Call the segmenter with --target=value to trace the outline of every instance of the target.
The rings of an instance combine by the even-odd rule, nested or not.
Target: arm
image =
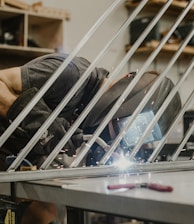
[[[35,133],[39,129],[43,123],[50,115],[51,111],[46,104],[42,98],[34,107],[27,116],[23,120],[19,126],[13,134],[15,142],[20,142],[20,148],[15,149],[17,153],[25,146]],[[36,164],[41,156],[48,155],[54,148],[64,135],[70,126],[68,122],[64,119],[58,117],[50,126],[40,138],[38,142],[30,153],[28,158],[32,163]],[[8,111],[6,118],[8,122],[13,121],[17,116],[24,108],[37,92],[38,91],[36,88],[32,88],[22,93],[12,105]],[[83,134],[81,130],[78,130],[67,143],[62,150],[65,150],[69,156],[73,156],[75,153],[77,148],[82,144],[83,140]]]
[[[1,81],[6,85],[10,92],[14,94],[15,95],[19,95],[17,94],[21,93],[22,89],[21,72],[21,71],[20,67],[12,67],[14,68],[3,69],[5,70],[0,70],[0,81]]]

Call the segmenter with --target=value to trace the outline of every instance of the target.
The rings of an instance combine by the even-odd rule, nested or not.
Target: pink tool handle
[[[148,183],[147,186],[147,188],[158,191],[163,192],[172,192],[173,191],[173,187],[166,185],[157,184],[153,183]]]
[[[136,184],[116,184],[114,185],[109,185],[106,187],[110,190],[112,190],[124,188],[132,189],[136,187]]]
[[[153,183],[144,183],[136,184],[132,183],[129,183],[125,184],[121,184],[109,185],[106,187],[110,190],[114,190],[124,188],[132,189],[137,187],[140,188],[146,188],[157,191],[164,192],[171,192],[173,191],[173,187],[166,185],[159,184]]]

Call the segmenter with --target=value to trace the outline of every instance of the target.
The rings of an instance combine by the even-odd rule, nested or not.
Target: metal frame
[[[108,113],[92,136],[85,136],[88,140],[72,163],[69,168],[58,170],[47,170],[64,145],[65,145],[82,122],[106,90],[109,85],[119,73],[141,44],[145,38],[171,5],[173,0],[167,1],[142,34],[126,54],[114,71],[110,73],[108,80],[96,94],[91,101],[71,127],[43,163],[38,171],[28,172],[16,172],[19,165],[32,149],[38,141],[40,137],[44,132],[52,123],[61,111],[68,103],[79,88],[82,85],[96,65],[108,51],[111,45],[121,33],[127,29],[130,24],[148,2],[148,0],[143,0],[134,10],[115,35],[102,50],[80,79],[77,82],[67,95],[52,113],[22,150],[6,172],[0,172],[0,182],[8,182],[44,179],[50,178],[71,177],[78,177],[81,175],[92,176],[116,174],[121,172],[118,168],[110,166],[103,166],[113,153],[123,137],[125,133],[136,117],[139,114],[170,69],[176,61],[194,34],[194,30],[187,36],[168,64],[166,68],[148,92],[142,101],[133,113],[131,118],[123,130],[118,135],[110,146],[109,146],[100,139],[99,136],[117,111],[123,102],[143,75],[146,70],[160,52],[162,48],[192,7],[194,3],[194,0],[189,1],[187,5],[169,31],[139,70],[133,80],[116,102]],[[117,7],[123,1],[119,0],[115,0],[84,37],[73,51],[41,89],[32,100],[7,129],[0,138],[0,147],[4,144],[9,137],[49,88],[85,44],[100,26]],[[164,104],[159,110],[128,158],[132,159],[139,150],[145,138],[162,114],[169,103],[193,68],[194,60],[192,60],[185,72],[183,77],[179,81],[167,98]],[[92,146],[96,142],[97,142],[108,148],[107,152],[100,162],[99,167],[81,168],[77,168]],[[129,168],[127,172],[142,172],[150,170],[150,171],[166,169],[179,169],[180,167],[186,169],[193,169],[194,164],[190,160],[185,163],[177,163],[173,162],[173,167],[168,164],[136,164]],[[173,129],[175,125],[182,117],[185,111],[193,98],[193,93],[192,93],[176,118],[170,129],[158,145],[147,162],[154,162],[162,147],[165,143],[167,137]],[[194,130],[194,125],[188,131],[172,158],[172,162],[176,160],[184,145]]]
[[[64,179],[79,178],[102,177],[111,176],[115,176],[121,174],[125,174],[129,175],[134,174],[140,174],[152,172],[152,173],[157,172],[183,171],[190,170],[194,170],[194,162],[190,160],[191,161],[182,161],[168,162],[146,163],[139,163],[141,164],[131,163],[126,170],[121,169],[116,166],[112,166],[88,167],[80,167],[74,168],[54,169],[43,170],[31,171],[19,171],[1,172],[0,183],[4,183],[29,181],[44,180],[48,180],[52,181],[52,180],[60,178]]]

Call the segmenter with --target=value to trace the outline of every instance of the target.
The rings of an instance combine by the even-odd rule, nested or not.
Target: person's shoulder
[[[50,54],[49,54],[42,56],[36,59],[41,60],[45,60],[49,59],[49,60],[53,59],[60,60],[65,60],[68,56],[68,54],[63,53],[59,53],[58,52]]]
[[[67,54],[63,53],[51,53],[53,54],[48,54],[41,56],[37,57],[33,59],[24,65],[32,64],[41,63],[42,61],[49,60],[57,60],[64,61],[68,56]]]

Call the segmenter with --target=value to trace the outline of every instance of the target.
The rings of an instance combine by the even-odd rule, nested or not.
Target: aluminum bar
[[[145,106],[148,101],[149,101],[151,97],[157,89],[168,72],[181,54],[184,49],[194,34],[194,30],[193,29],[185,39],[179,48],[170,61],[164,70],[160,75],[158,79],[155,81],[154,85],[150,88],[145,96],[133,113],[128,121],[125,126],[112,143],[109,151],[106,152],[106,153],[103,157],[100,162],[100,164],[105,164],[110,157],[111,155],[119,144],[121,140],[122,140],[126,133],[126,132],[136,117],[142,110]]]
[[[79,51],[102,23],[110,14],[114,9],[119,4],[121,0],[115,0],[115,1],[98,20],[91,29],[84,37],[73,51],[61,65],[52,76],[48,81],[41,89],[38,93],[36,97],[32,99],[32,101],[29,106],[27,106],[27,110],[28,108],[32,109],[33,107],[40,99],[46,92],[52,84],[59,76],[61,73],[67,66],[76,55]],[[24,158],[25,158],[30,151],[37,142],[44,132],[50,125],[60,112],[61,106],[63,104],[59,104],[59,110],[58,107],[54,110],[50,117],[49,117],[35,134],[25,147],[10,166],[8,170],[16,169]],[[86,80],[87,76],[83,76],[81,80],[82,81],[78,80],[77,84],[74,89],[73,87],[67,95],[65,99],[65,103],[67,104],[71,99],[75,93],[83,83]],[[19,116],[22,118],[23,112],[21,112]],[[18,122],[16,117],[13,123]],[[6,135],[7,137],[4,142],[6,141],[9,136]],[[20,119],[20,122],[16,124],[18,125],[21,121]],[[10,124],[9,130],[10,128],[12,129]],[[24,113],[25,111],[26,109],[24,109]],[[28,112],[30,111],[29,109]],[[23,118],[25,117],[24,115]]]
[[[78,44],[72,52],[67,58],[55,72],[40,90],[36,95],[25,108],[17,117],[12,123],[1,136],[0,139],[0,147],[1,147],[22,121],[36,104],[46,92],[57,78],[59,77],[61,73],[67,66],[72,60],[80,50],[87,42],[89,39],[104,21],[110,14],[118,5],[121,1],[122,0],[115,0],[112,4],[99,19],[88,32]]]
[[[143,67],[131,83],[126,89],[109,112],[105,118],[102,122],[100,126],[99,126],[94,134],[92,139],[86,144],[85,145],[81,151],[78,157],[72,162],[71,167],[75,167],[79,165],[79,164],[86,154],[91,146],[95,141],[96,136],[99,136],[102,131],[106,126],[112,117],[114,112],[115,113],[118,110],[122,103],[125,99],[126,97],[135,85],[133,87],[133,84],[137,84],[134,82],[137,81],[141,78],[139,76],[143,75],[143,73],[156,56],[164,45],[168,39],[173,33],[179,24],[188,12],[192,5],[190,2],[178,18],[174,25],[172,26],[170,30],[167,34],[163,39],[156,49],[151,55],[146,62]],[[152,20],[156,21],[159,16],[159,14],[162,14],[162,10],[161,10],[157,17],[156,17]],[[124,61],[126,57],[122,60]],[[163,7],[163,9],[166,8],[164,7]],[[194,2],[193,0],[192,3]]]
[[[100,146],[106,150],[107,149],[110,147],[102,138],[98,137],[96,140],[96,143],[100,145]],[[93,135],[84,135],[83,139],[84,137],[84,141],[88,141],[92,136]]]
[[[72,133],[70,133],[68,137],[70,137],[74,131],[73,131],[73,129],[71,129]],[[116,74],[115,72],[114,74]],[[75,130],[77,130],[75,129]],[[65,143],[63,142],[63,143]],[[58,148],[60,148],[58,147]],[[72,95],[72,94],[71,95]],[[66,101],[67,102],[67,101]],[[75,127],[75,126],[74,127]],[[43,130],[43,129],[42,129]],[[98,138],[98,137],[97,137]],[[64,144],[63,144],[64,145]]]
[[[52,179],[62,178],[67,179],[74,178],[93,177],[112,176],[121,174],[122,175],[139,174],[159,172],[181,171],[186,170],[194,170],[194,161],[176,161],[174,162],[168,162],[146,163],[131,164],[124,170],[116,166],[111,166],[89,167],[85,167],[62,169],[43,170],[31,171],[22,171],[16,172],[12,171],[8,172],[0,172],[0,183],[26,181],[48,180],[52,181]]]
[[[146,129],[138,141],[136,145],[129,155],[129,159],[133,159],[136,154],[140,148],[142,144],[143,144],[145,139],[152,129],[156,123],[162,115],[169,104],[173,98],[180,88],[183,83],[190,73],[194,66],[194,57],[191,63],[188,67],[186,71],[182,77],[171,91],[167,97],[166,98],[162,105],[159,109],[150,123],[147,127]]]
[[[178,121],[180,121],[180,118],[181,120],[186,110],[192,101],[194,96],[194,90],[190,95],[185,103],[182,107],[180,112],[175,119],[173,123],[165,135],[159,143],[156,148],[148,159],[148,162],[154,162],[154,161],[157,157],[165,143],[169,135],[170,135]]]
[[[48,167],[64,145],[65,145],[72,135],[82,122],[96,103],[104,93],[107,89],[109,85],[114,79],[117,74],[117,73],[112,74],[114,75],[110,75],[107,81],[100,90],[90,102],[68,131],[64,137],[50,154],[48,157],[41,166],[41,169],[49,168]],[[96,58],[83,75],[83,76],[87,75],[87,77],[94,68],[96,64],[108,50],[112,43],[119,35],[122,32],[127,28],[131,22],[137,15],[140,12],[147,2],[147,0],[145,2],[145,0],[141,2],[141,3],[131,15],[125,23],[124,23],[116,34],[105,47]]]
[[[173,155],[171,159],[171,161],[175,161],[178,157],[180,153],[183,149],[183,148],[192,134],[194,130],[194,120],[191,125],[185,135],[178,147],[174,154]]]

